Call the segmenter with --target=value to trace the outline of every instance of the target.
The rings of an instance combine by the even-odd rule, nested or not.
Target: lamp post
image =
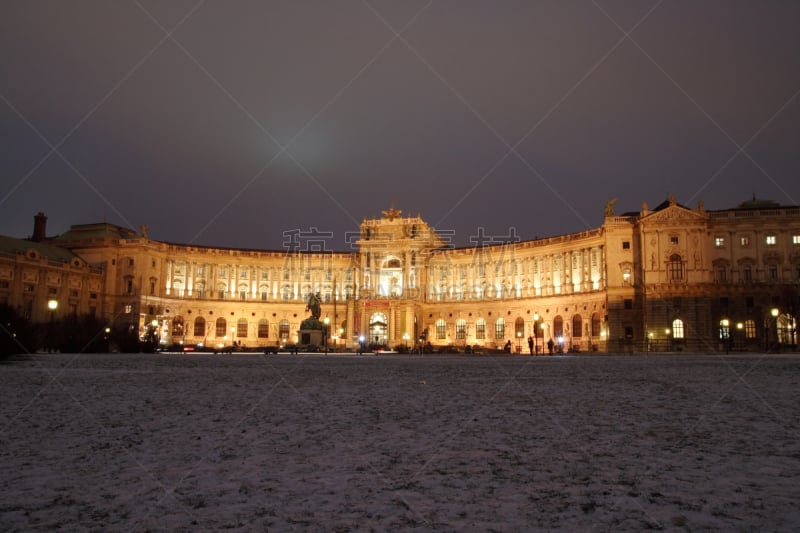
[[[517,353],[521,353],[521,339],[523,335],[523,333],[519,331],[517,331],[517,336],[518,342]]]
[[[729,345],[730,331],[729,329],[730,323],[729,319],[725,318],[726,319],[722,319],[720,323],[722,327],[722,339],[725,344],[726,356],[729,352]]]
[[[776,351],[779,351],[779,338],[777,329],[779,312],[778,308],[773,308],[770,310],[770,314],[773,320],[775,331],[776,341],[775,343]],[[769,334],[767,331],[767,337],[769,341]]]
[[[58,301],[54,299],[50,299],[47,303],[47,306],[50,311],[50,321],[48,347],[48,351],[54,348],[53,343],[53,338],[55,335],[55,326],[54,324],[55,312],[58,306]]]
[[[324,345],[325,355],[329,354],[328,353],[328,332],[329,328],[330,320],[328,316],[325,316],[324,321],[323,319],[324,327]]]
[[[407,332],[403,334],[403,338],[404,340],[406,352],[408,351],[408,342],[410,337],[408,333]]]
[[[736,334],[739,339],[739,345],[740,349],[744,349],[742,348],[744,344],[741,339],[742,339],[742,336],[744,325],[742,322],[737,322],[736,327],[736,329],[738,333]],[[735,340],[732,343],[733,348],[736,349]]]
[[[534,341],[534,354],[538,354],[538,343],[539,315],[535,312],[533,317],[534,321],[533,329]]]

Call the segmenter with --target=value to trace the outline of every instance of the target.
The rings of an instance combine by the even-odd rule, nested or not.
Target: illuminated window
[[[683,280],[683,265],[680,254],[673,254],[670,258],[668,264],[668,271],[669,281],[674,282],[679,282]]]
[[[792,244],[796,245],[800,244],[800,235],[793,235],[792,238]]]
[[[476,339],[482,340],[485,339],[485,328],[486,324],[484,318],[479,318],[476,322]]]
[[[518,317],[515,321],[515,337],[519,338],[525,335],[524,326],[524,320],[522,317]]]
[[[495,340],[501,340],[505,338],[505,322],[503,318],[498,318],[495,324]]]
[[[765,237],[765,244],[769,246],[773,246],[776,245],[776,237],[774,234],[770,234]]]
[[[439,319],[436,323],[436,337],[438,340],[442,340],[446,338],[446,324],[443,319]]]
[[[684,339],[684,322],[680,319],[675,319],[672,323],[672,334],[673,338],[678,339]]]
[[[288,320],[284,319],[279,322],[279,335],[282,339],[286,339],[289,337],[290,329],[290,325]]]
[[[756,339],[756,325],[755,320],[749,319],[744,322],[744,326],[745,336],[748,339]]]
[[[573,337],[578,338],[582,338],[582,317],[577,314],[573,316],[572,323],[572,333]]]
[[[631,273],[630,269],[625,269],[623,272],[623,280],[624,284],[629,285],[631,282]]]
[[[184,329],[184,319],[180,316],[176,316],[172,322],[172,336],[182,336]]]
[[[723,237],[715,237],[715,242],[714,240],[715,246],[715,247],[720,248],[724,247],[725,243],[725,238]]]
[[[269,338],[269,325],[267,319],[261,319],[258,323],[258,327],[257,334],[258,338]]]
[[[248,331],[248,323],[246,319],[242,318],[237,321],[237,337],[241,338],[243,337],[247,337]]]
[[[745,236],[744,236],[740,238],[740,246],[743,247],[749,247],[750,243],[750,238]]]
[[[456,339],[461,340],[466,339],[466,321],[463,319],[459,319],[456,323]]]
[[[221,317],[216,320],[216,324],[215,333],[216,337],[221,338],[226,336],[226,320]]]

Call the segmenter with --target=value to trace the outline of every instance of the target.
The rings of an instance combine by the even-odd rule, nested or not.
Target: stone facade
[[[322,315],[330,325],[330,348],[354,348],[362,335],[368,344],[410,347],[422,341],[440,347],[499,349],[511,342],[514,351],[528,352],[528,337],[535,337],[539,353],[550,339],[567,351],[608,351],[762,349],[771,335],[793,345],[800,270],[800,208],[756,205],[721,211],[687,208],[670,199],[654,209],[618,215],[608,206],[603,225],[589,231],[529,241],[453,248],[420,217],[407,217],[392,209],[379,218],[362,221],[353,252],[275,251],[216,248],[158,242],[131,230],[108,224],[79,225],[49,242],[70,250],[102,275],[101,313],[108,322],[133,324],[142,334],[155,327],[163,342],[205,343],[209,345],[271,345],[296,342],[309,292],[321,293]]]

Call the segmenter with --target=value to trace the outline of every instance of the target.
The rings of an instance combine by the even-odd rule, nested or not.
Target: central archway
[[[368,342],[372,344],[386,344],[388,341],[388,324],[386,315],[383,313],[377,312],[370,317],[369,328],[369,337]]]

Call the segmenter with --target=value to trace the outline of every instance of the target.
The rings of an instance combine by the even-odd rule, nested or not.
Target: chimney
[[[34,218],[34,228],[33,235],[31,240],[35,242],[40,242],[46,239],[46,226],[47,218],[43,212],[39,212]]]

